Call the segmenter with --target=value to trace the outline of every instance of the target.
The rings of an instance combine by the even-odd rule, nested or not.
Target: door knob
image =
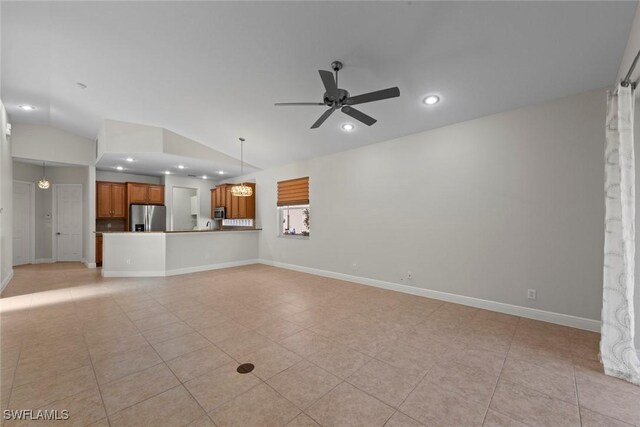
[[[56,235],[61,235],[61,233],[59,232],[57,232]]]

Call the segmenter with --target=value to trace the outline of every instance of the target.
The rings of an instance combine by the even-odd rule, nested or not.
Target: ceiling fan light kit
[[[275,106],[327,106],[329,107],[311,127],[312,130],[320,127],[335,110],[339,109],[345,114],[369,126],[373,125],[377,120],[358,110],[352,107],[354,105],[362,104],[396,97],[400,96],[399,88],[395,87],[367,93],[351,97],[349,92],[338,87],[338,72],[343,68],[343,64],[339,61],[334,61],[331,65],[334,72],[323,70],[319,70],[320,76],[326,91],[323,96],[323,102],[308,102],[276,103]]]

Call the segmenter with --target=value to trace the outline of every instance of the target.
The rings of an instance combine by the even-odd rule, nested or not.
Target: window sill
[[[308,240],[310,236],[300,235],[280,235],[277,237],[287,239],[304,240]]]

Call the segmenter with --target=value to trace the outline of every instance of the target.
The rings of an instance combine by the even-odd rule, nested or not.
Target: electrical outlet
[[[354,272],[358,271],[358,267],[356,263],[352,263],[351,268],[352,271]]]
[[[111,227],[111,223],[107,223],[107,228],[110,229]]]
[[[527,298],[531,300],[536,300],[537,296],[537,292],[536,289],[528,289],[527,294]]]
[[[127,265],[131,265],[131,259],[127,259],[126,262]]]

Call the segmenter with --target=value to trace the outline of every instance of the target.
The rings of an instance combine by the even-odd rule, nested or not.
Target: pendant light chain
[[[244,176],[243,169],[243,145],[245,140],[244,138],[240,138],[241,146],[241,176]]]
[[[248,197],[253,195],[253,188],[245,184],[242,180],[241,184],[232,186],[231,189],[231,195],[239,197]],[[244,167],[243,154],[243,146],[245,139],[243,137],[239,138],[241,145],[241,176],[244,177],[244,170],[243,165]]]
[[[42,179],[38,182],[38,187],[41,189],[47,189],[50,187],[50,183],[46,178],[46,174],[45,163],[43,160],[43,175]]]

